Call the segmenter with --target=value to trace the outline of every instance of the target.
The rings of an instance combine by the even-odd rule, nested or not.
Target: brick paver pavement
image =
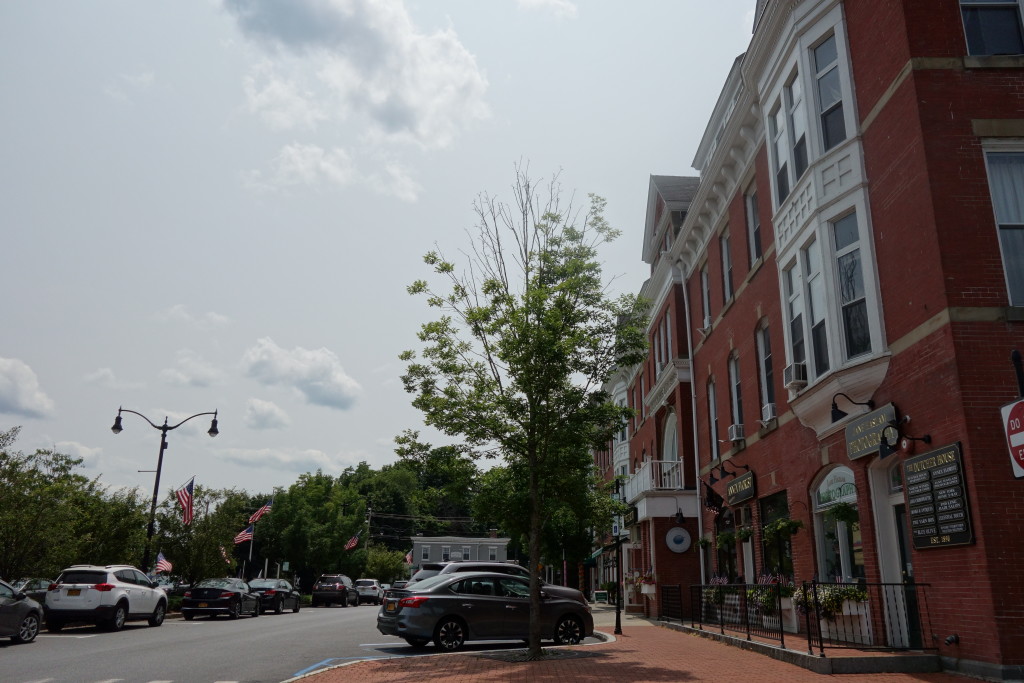
[[[847,682],[909,683],[915,681],[934,683],[963,683],[972,679],[945,673],[919,674],[853,674],[825,676],[754,652],[660,626],[647,620],[630,615],[623,619],[623,633],[612,641],[591,645],[550,648],[551,658],[535,662],[512,662],[509,651],[491,656],[481,653],[457,653],[361,661],[301,676],[302,683],[372,683],[386,681],[390,683],[419,683],[441,681],[457,683],[474,683],[494,681],[518,683],[566,682],[577,681],[619,683],[701,681],[731,683],[738,681],[783,681],[796,683],[832,679]],[[612,628],[606,613],[595,615],[598,630],[611,633]]]

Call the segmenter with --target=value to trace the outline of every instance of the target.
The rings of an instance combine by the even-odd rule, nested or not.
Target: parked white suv
[[[57,632],[68,622],[92,622],[109,630],[120,630],[127,620],[147,619],[150,626],[160,626],[166,617],[167,595],[139,570],[129,565],[75,565],[64,570],[49,588],[44,605],[45,620],[48,631]]]
[[[381,604],[384,592],[377,579],[357,579],[354,584],[359,597],[358,605],[371,602],[377,605]]]

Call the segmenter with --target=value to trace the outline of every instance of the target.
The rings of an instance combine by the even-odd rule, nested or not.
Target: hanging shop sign
[[[1001,412],[1007,443],[1009,448],[1011,465],[1014,477],[1019,479],[1024,477],[1024,398],[1002,407]]]
[[[753,498],[756,496],[756,487],[753,471],[742,474],[737,477],[727,486],[726,495],[726,499],[728,506],[732,507],[740,503]]]
[[[624,526],[628,528],[637,525],[639,517],[638,509],[635,507],[630,507],[626,513],[624,517]]]
[[[887,426],[896,422],[896,410],[894,404],[890,403],[880,408],[865,414],[847,425],[845,432],[845,438],[847,446],[847,456],[852,460],[878,452],[882,444],[882,431]]]
[[[924,454],[906,459],[903,464],[904,481],[908,498],[908,507],[912,538],[915,549],[926,549],[968,544],[974,541],[965,485],[960,444],[956,443]]]

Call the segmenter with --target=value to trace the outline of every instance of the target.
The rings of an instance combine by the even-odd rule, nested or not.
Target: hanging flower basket
[[[789,538],[799,529],[803,527],[803,522],[800,520],[795,520],[787,518],[781,518],[766,524],[763,528],[763,536],[766,542],[773,543],[780,539],[784,540]]]

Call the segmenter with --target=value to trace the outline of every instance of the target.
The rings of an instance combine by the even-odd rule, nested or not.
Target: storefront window
[[[787,578],[793,578],[793,565],[791,544],[788,537],[778,537],[769,542],[762,533],[763,551],[762,574],[782,575]],[[783,491],[761,499],[760,504],[761,522],[762,528],[770,523],[779,519],[790,518],[787,492]]]
[[[727,509],[716,518],[716,538],[718,569],[717,574],[728,578],[731,583],[737,579],[737,554],[735,533],[736,529],[735,521],[732,510]]]
[[[851,582],[865,577],[863,544],[861,534],[857,493],[853,472],[847,467],[838,467],[829,471],[818,487],[814,496],[818,553],[818,580],[829,582]]]

